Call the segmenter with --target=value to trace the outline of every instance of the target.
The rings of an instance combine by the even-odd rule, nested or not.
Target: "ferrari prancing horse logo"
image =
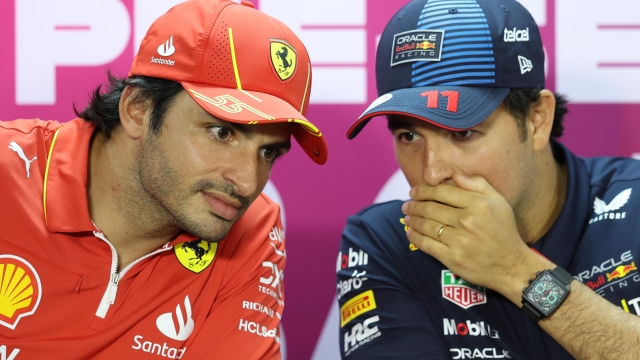
[[[210,265],[213,261],[217,252],[218,244],[209,242],[204,240],[193,240],[195,241],[185,242],[174,246],[174,251],[179,262],[187,269],[195,273],[200,273]]]
[[[272,66],[273,65],[276,72],[281,80],[285,81],[292,77],[295,72],[297,65],[297,54],[295,49],[289,44],[286,41],[278,39],[271,39],[270,49]]]

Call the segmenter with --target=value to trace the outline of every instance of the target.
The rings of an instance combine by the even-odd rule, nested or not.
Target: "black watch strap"
[[[539,311],[527,301],[523,301],[522,306],[522,310],[528,318],[537,323],[542,317],[542,313]]]
[[[565,285],[569,285],[573,279],[573,276],[561,267],[557,266],[555,269],[551,270],[551,273],[561,282]]]

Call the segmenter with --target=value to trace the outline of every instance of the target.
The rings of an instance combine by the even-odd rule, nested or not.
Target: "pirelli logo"
[[[372,290],[368,290],[354,297],[346,302],[340,309],[341,327],[343,327],[352,320],[362,314],[377,308],[373,291]]]

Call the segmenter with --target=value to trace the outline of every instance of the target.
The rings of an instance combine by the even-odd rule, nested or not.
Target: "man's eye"
[[[475,133],[473,130],[464,130],[462,131],[458,131],[454,132],[454,136],[461,139],[469,138],[471,136]]]
[[[268,161],[273,161],[280,156],[279,152],[273,149],[266,148],[268,149],[262,149],[261,152],[262,152],[262,156]]]
[[[229,128],[222,126],[217,125],[210,128],[210,131],[214,137],[218,140],[227,140],[231,135],[231,131]]]
[[[412,132],[404,132],[398,135],[399,140],[401,140],[406,142],[410,142],[414,140],[415,140],[415,134]]]

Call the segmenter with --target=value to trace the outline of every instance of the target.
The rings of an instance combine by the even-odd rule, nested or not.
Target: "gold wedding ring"
[[[439,242],[441,242],[440,237],[444,230],[447,225],[445,224],[443,224],[440,228],[437,234],[436,239]]]

